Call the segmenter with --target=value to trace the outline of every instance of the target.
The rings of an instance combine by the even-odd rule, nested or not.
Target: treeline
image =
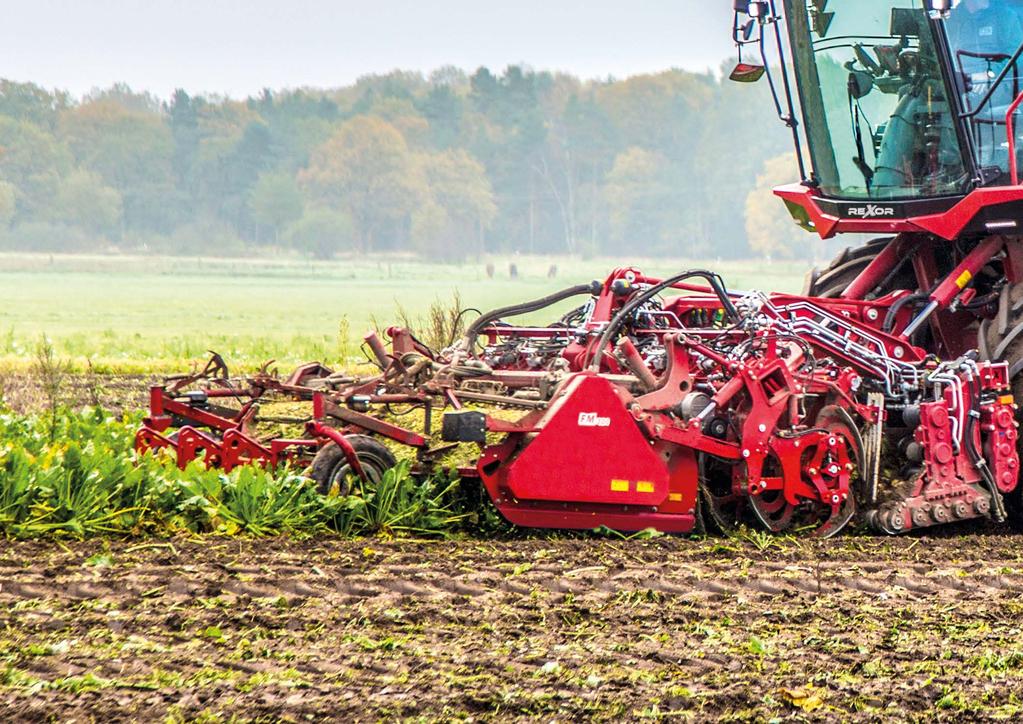
[[[367,78],[341,89],[270,91],[242,101],[177,93],[166,102],[120,85],[76,99],[29,84],[0,81],[0,248],[43,251],[120,250],[212,255],[287,248],[324,258],[343,252],[412,251],[432,258],[459,259],[489,253],[637,254],[742,257],[765,249],[749,242],[746,213],[767,213],[764,203],[748,203],[747,195],[788,147],[764,87],[739,87],[710,75],[673,71],[615,81],[585,82],[570,76],[510,67],[498,75],[483,67],[471,75],[450,67],[428,76],[400,72]],[[768,253],[786,255],[784,245]]]

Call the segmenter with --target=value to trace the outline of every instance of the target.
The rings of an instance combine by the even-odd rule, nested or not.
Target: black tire
[[[994,361],[1003,361],[1009,364],[1013,391],[1017,399],[1023,399],[1023,335],[1023,283],[1003,287],[998,304],[998,311],[994,319],[984,320],[981,324],[978,337],[979,350],[983,359]]]
[[[350,478],[355,474],[344,453],[336,443],[330,443],[319,450],[311,464],[311,476],[315,482],[319,492],[324,495],[335,495],[344,496],[350,494]],[[386,471],[394,467],[397,461],[392,453],[382,444],[371,437],[360,435],[349,435],[345,437],[353,447],[366,475],[372,483],[379,482]]]
[[[843,250],[824,271],[813,270],[808,274],[804,287],[804,295],[825,298],[837,298],[882,251],[892,241],[892,237],[884,237],[873,240],[862,246]],[[873,290],[876,295],[886,294],[896,289],[916,289],[916,284],[912,269],[902,269],[883,290]]]
[[[1023,282],[1012,286],[1006,285],[1002,290],[998,306],[998,311],[994,319],[987,319],[982,322],[978,334],[978,346],[982,359],[1009,363],[1010,377],[1013,394],[1017,402],[1023,401]],[[1016,490],[1005,496],[1006,511],[1012,526],[1018,530],[1023,530],[1023,479]],[[1023,440],[1019,444],[1023,452]]]

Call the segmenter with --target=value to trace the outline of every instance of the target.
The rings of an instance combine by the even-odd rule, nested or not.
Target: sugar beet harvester
[[[982,361],[971,351],[945,363],[886,327],[905,328],[913,318],[905,289],[871,301],[729,292],[711,272],[687,272],[662,281],[631,268],[615,270],[607,280],[481,316],[455,344],[435,354],[402,329],[390,329],[391,352],[370,336],[382,373],[367,379],[349,379],[313,364],[282,381],[264,373],[241,383],[220,379],[208,381],[206,389],[186,394],[181,383],[153,389],[153,413],[139,433],[139,448],[173,448],[183,465],[200,454],[216,465],[308,461],[321,489],[345,488],[349,474],[378,477],[394,457],[368,434],[416,447],[422,471],[446,449],[430,442],[430,422],[423,434],[395,426],[380,414],[388,404],[450,408],[442,420],[444,441],[477,443],[482,450],[476,465],[462,471],[464,477],[479,477],[497,508],[516,525],[551,528],[692,531],[705,522],[724,530],[746,523],[775,532],[804,531],[829,536],[859,517],[889,534],[978,516],[1005,519],[1005,504],[1016,493],[1019,462],[1015,413],[1007,364]],[[313,416],[306,439],[260,441],[253,437],[254,404],[271,392],[312,400]],[[516,327],[503,320],[579,296],[582,304],[548,327]],[[517,421],[462,407],[471,401],[530,410]],[[246,399],[239,411],[224,411],[210,400]]]
[[[453,408],[444,418],[444,439],[481,445],[474,470],[502,515],[521,526],[688,532],[705,523],[721,529],[749,523],[773,532],[835,533],[857,518],[888,534],[973,518],[1018,519],[1021,514],[1016,396],[1023,392],[1023,193],[1018,177],[1016,111],[1023,102],[1019,70],[1023,45],[1020,2],[916,0],[736,0],[735,38],[745,56],[731,77],[746,82],[768,79],[780,118],[791,128],[802,182],[777,191],[799,224],[827,239],[842,232],[886,235],[842,254],[826,271],[811,273],[803,296],[732,292],[711,272],[690,272],[665,280],[646,277],[637,269],[618,269],[604,282],[480,317],[463,340],[437,352],[412,344],[403,330],[393,330],[394,350],[372,345],[382,376],[312,393],[317,414],[308,439],[253,447],[245,461],[272,463],[277,448],[317,453],[313,470],[322,487],[354,471],[368,476],[383,463],[371,456],[368,434],[398,436],[371,408],[392,398]],[[572,297],[584,297],[583,305],[547,328],[511,327],[505,319]],[[140,434],[140,444],[176,445],[171,423],[189,422],[190,399],[177,397],[175,418],[156,415]],[[466,399],[529,408],[514,422],[460,407]],[[217,447],[244,420],[205,433],[207,459],[218,463]],[[425,465],[437,454],[427,431],[414,441]],[[166,396],[154,390],[154,413]]]

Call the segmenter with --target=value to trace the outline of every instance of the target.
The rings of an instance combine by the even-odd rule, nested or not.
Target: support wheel
[[[704,454],[699,457],[700,475],[699,493],[700,499],[699,510],[705,530],[727,536],[734,535],[748,519],[748,500],[746,495],[733,491],[732,464]]]
[[[318,492],[324,495],[347,496],[351,491],[351,479],[356,475],[343,451],[333,442],[319,449],[311,464],[311,477],[315,481]],[[351,444],[367,477],[375,484],[382,479],[385,472],[396,465],[396,458],[384,445],[371,437],[360,435],[350,435],[346,438]]]

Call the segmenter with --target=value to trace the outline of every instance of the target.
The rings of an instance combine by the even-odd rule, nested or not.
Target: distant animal
[[[493,263],[488,263],[486,266],[486,274],[489,279],[493,279],[495,275],[495,267]]]
[[[548,270],[547,275],[548,279],[555,279],[558,274],[558,269],[557,265],[551,265]]]
[[[517,279],[519,275],[518,266],[514,263],[509,264],[509,275],[511,279]]]

